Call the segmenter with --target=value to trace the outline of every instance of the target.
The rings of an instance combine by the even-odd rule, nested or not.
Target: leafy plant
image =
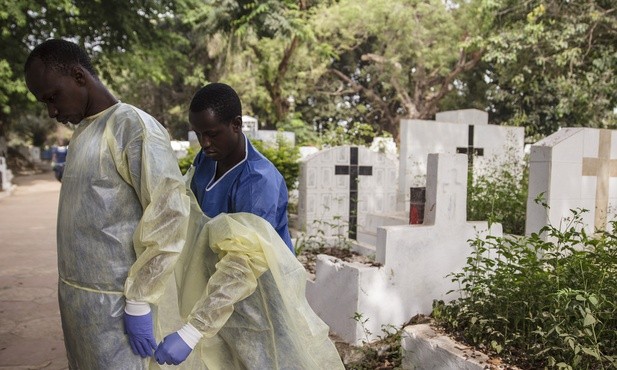
[[[340,216],[335,216],[332,221],[322,220],[316,220],[312,221],[314,233],[308,234],[302,234],[297,240],[295,250],[297,256],[304,250],[311,250],[316,251],[323,250],[328,247],[334,247],[340,249],[350,250],[351,246],[351,242],[344,232],[348,226],[348,222],[344,221]],[[334,236],[329,238],[326,234],[326,230],[334,231]]]
[[[366,340],[362,340],[362,345],[356,348],[360,353],[359,359],[346,364],[346,369],[362,370],[377,369],[393,369],[400,368],[402,360],[402,351],[401,346],[402,332],[402,328],[397,328],[391,325],[381,325],[382,334],[377,335],[377,339],[369,343],[368,338],[372,334],[366,327],[366,323],[369,318],[364,318],[361,313],[355,312],[353,319],[360,323],[366,336]]]
[[[298,161],[300,157],[299,149],[290,143],[281,135],[277,135],[276,145],[269,145],[261,141],[255,140],[252,143],[256,149],[272,162],[284,178],[289,192],[297,187],[297,180],[299,176],[300,166]]]
[[[187,155],[179,159],[178,162],[182,174],[185,174],[191,166],[198,151],[199,150],[195,148],[190,146],[187,151]]]
[[[338,125],[324,132],[323,136],[319,139],[322,146],[360,145],[363,146],[368,146],[377,135],[374,127],[365,123],[355,122],[348,126],[344,126]]]
[[[523,235],[525,231],[526,207],[529,176],[528,163],[517,158],[511,153],[506,152],[508,159],[499,163],[492,163],[486,166],[484,172],[480,174],[469,173],[468,180],[467,218],[471,221],[485,221],[501,223],[505,233]]]
[[[498,353],[511,362],[526,368],[608,369],[617,366],[617,233],[603,232],[593,236],[587,235],[582,227],[581,210],[572,210],[572,216],[562,230],[548,225],[540,233],[525,237],[491,237],[471,241],[473,250],[462,272],[450,275],[459,285],[460,298],[448,304],[435,301],[433,315],[438,323],[463,341],[488,351]],[[613,222],[611,230],[617,230],[617,224]],[[543,233],[547,239],[540,238]]]

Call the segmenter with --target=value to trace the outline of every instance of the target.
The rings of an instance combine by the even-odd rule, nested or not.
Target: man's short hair
[[[27,71],[34,60],[38,58],[42,61],[46,68],[50,68],[62,74],[69,74],[71,66],[79,65],[88,71],[93,77],[97,78],[96,72],[87,53],[75,43],[60,39],[49,39],[35,47],[29,55],[24,66],[24,71]]]
[[[241,116],[242,109],[240,99],[234,89],[223,83],[211,83],[201,88],[193,97],[190,106],[190,111],[195,113],[207,110],[212,110],[217,118],[223,123],[229,122],[238,116]]]

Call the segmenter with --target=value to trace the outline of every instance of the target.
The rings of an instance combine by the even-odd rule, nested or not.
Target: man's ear
[[[75,65],[71,67],[70,73],[72,78],[81,86],[85,85],[87,81],[87,77],[86,75],[88,72],[84,70],[84,68],[78,65]]]
[[[234,132],[241,132],[242,130],[242,117],[240,116],[236,116],[231,122]]]

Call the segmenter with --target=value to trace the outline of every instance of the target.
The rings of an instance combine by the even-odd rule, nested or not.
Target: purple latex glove
[[[186,359],[192,350],[189,346],[180,336],[176,331],[164,338],[162,342],[158,346],[155,352],[155,359],[159,364],[178,365]]]
[[[152,313],[150,312],[147,314],[139,316],[130,315],[126,313],[124,315],[124,320],[125,332],[128,336],[129,342],[134,353],[144,358],[147,357],[152,356],[154,350],[156,350],[156,341],[154,336],[152,320]]]

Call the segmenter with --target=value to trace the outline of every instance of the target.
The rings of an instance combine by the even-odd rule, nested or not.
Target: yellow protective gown
[[[163,293],[166,278],[170,277],[175,263],[185,243],[190,201],[166,131],[154,118],[130,105],[119,103],[102,112],[81,122],[73,135],[63,178],[58,213],[58,236],[59,302],[68,360],[71,369],[146,369],[148,361],[133,354],[124,331],[122,319],[126,299],[155,304]]]
[[[260,369],[326,369],[331,370],[344,368],[334,345],[328,337],[329,328],[311,309],[305,297],[306,272],[271,225],[263,219],[250,213],[221,214],[211,220],[203,214],[194,196],[191,196],[191,218],[186,245],[176,266],[176,277],[180,314],[185,322],[189,322],[204,335],[187,360],[179,366],[188,369]],[[192,172],[192,168],[187,175],[189,187]]]

